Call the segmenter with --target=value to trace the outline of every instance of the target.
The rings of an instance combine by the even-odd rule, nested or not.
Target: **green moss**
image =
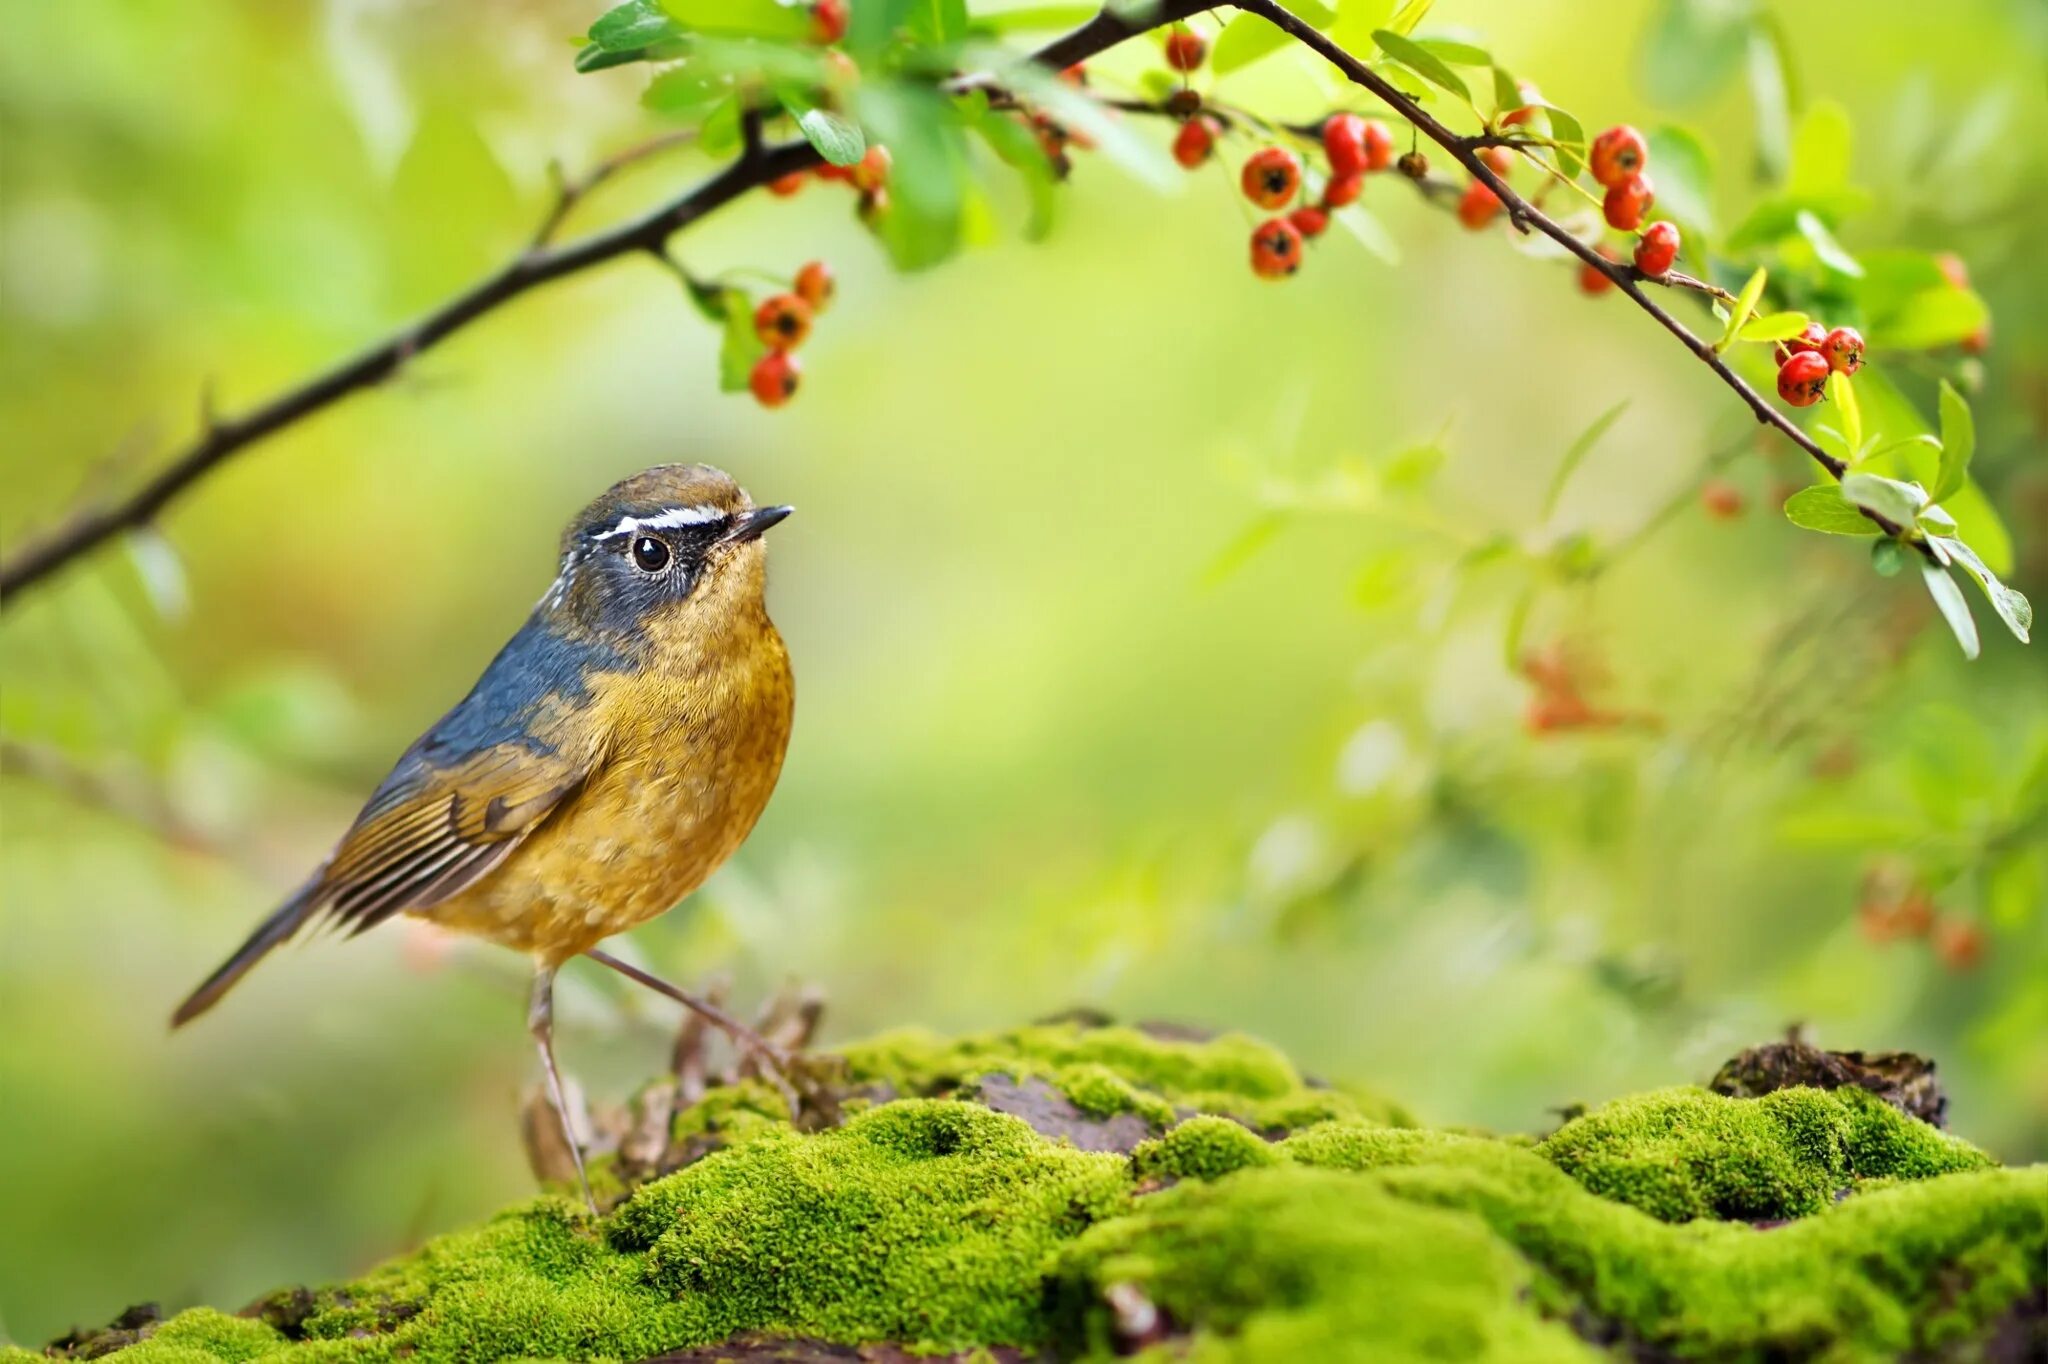
[[[1160,1139],[1141,1144],[1133,1154],[1133,1164],[1141,1179],[1214,1179],[1237,1170],[1276,1163],[1281,1159],[1270,1144],[1232,1119],[1199,1114],[1178,1125]]]
[[[719,1091],[676,1119],[676,1136],[709,1139],[723,1148],[640,1189],[604,1220],[559,1197],[528,1202],[333,1289],[282,1296],[262,1321],[189,1310],[123,1353],[145,1364],[517,1358],[635,1359],[750,1332],[957,1349],[1006,1344],[1091,1360],[1147,1344],[1155,1360],[1572,1360],[1634,1356],[1852,1361],[1967,1354],[2017,1302],[2048,1290],[2048,1169],[1992,1170],[1983,1154],[1856,1091],[1789,1090],[1747,1101],[1678,1088],[1617,1102],[1578,1117],[1542,1143],[1386,1125],[1397,1112],[1308,1084],[1274,1052],[1244,1038],[1188,1043],[1126,1030],[1050,1026],[950,1043],[901,1035],[851,1050],[855,1080],[887,1096],[827,1132],[796,1133],[765,1086]],[[1094,1116],[1138,1113],[1162,1131],[1129,1156],[1078,1151],[972,1099],[979,1076],[1045,1079]],[[1135,1290],[1163,1310],[1167,1338],[1122,1339]],[[1798,1218],[1767,1232],[1730,1218]]]
[[[1819,1211],[1861,1179],[1901,1176],[1914,1178],[1986,1167],[1990,1159],[1975,1148],[1895,1110],[1864,1091],[1791,1088],[1752,1099],[1733,1099],[1688,1087],[1663,1090],[1612,1103],[1569,1122],[1535,1149],[1589,1189],[1672,1222],[1704,1217],[1751,1220],[1793,1218]]]
[[[1369,1095],[1311,1085],[1280,1051],[1248,1037],[1230,1033],[1206,1040],[1162,1037],[1133,1028],[1054,1023],[948,1039],[918,1030],[897,1031],[845,1049],[844,1055],[854,1082],[885,1087],[898,1094],[935,1095],[948,1093],[986,1074],[1040,1078],[1059,1086],[1080,1109],[1095,1113],[1140,1112],[1163,1128],[1175,1114],[1198,1112],[1234,1116],[1263,1129],[1284,1130],[1341,1117],[1408,1126],[1414,1120],[1396,1105]]]

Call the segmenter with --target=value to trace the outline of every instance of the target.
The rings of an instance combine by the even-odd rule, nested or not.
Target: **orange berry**
[[[1865,349],[1863,339],[1857,330],[1849,327],[1838,327],[1826,333],[1817,351],[1827,362],[1831,369],[1847,374],[1855,374],[1863,366]]]
[[[1503,207],[1501,201],[1492,189],[1483,183],[1475,180],[1467,188],[1459,202],[1457,211],[1461,222],[1469,229],[1477,230],[1486,227]]]
[[[1934,904],[1926,890],[1916,886],[1907,892],[1904,898],[1899,901],[1894,912],[1895,925],[1902,936],[1923,937],[1929,934],[1935,922]]]
[[[1954,288],[1964,289],[1969,287],[1970,279],[1967,266],[1960,256],[1952,252],[1944,252],[1936,256],[1936,264],[1945,278]]]
[[[886,147],[880,144],[875,144],[868,147],[860,162],[849,168],[849,177],[855,186],[864,191],[878,190],[885,184],[891,167],[891,157]]]
[[[1062,69],[1060,73],[1060,79],[1072,86],[1083,87],[1087,85],[1087,71],[1084,63],[1076,62]]]
[[[1184,27],[1176,26],[1165,39],[1164,52],[1166,63],[1175,70],[1183,72],[1192,72],[1201,66],[1206,56],[1207,46],[1205,40],[1199,35]]]
[[[1992,332],[1988,322],[1960,341],[1959,346],[1963,353],[1970,355],[1983,355],[1991,345]]]
[[[1935,952],[1945,966],[1958,973],[1970,971],[1980,964],[1985,948],[1985,936],[1981,927],[1972,920],[1944,916],[1934,925],[1932,939]]]
[[[1578,284],[1581,291],[1590,296],[1596,296],[1614,288],[1614,280],[1608,273],[1589,263],[1581,263],[1578,274]],[[1602,246],[1598,251],[1605,259],[1618,264],[1618,257],[1611,247]]]
[[[1305,239],[1318,237],[1327,229],[1329,220],[1327,210],[1318,207],[1304,206],[1295,209],[1288,216],[1288,220]]]
[[[1248,158],[1241,173],[1241,187],[1247,198],[1263,209],[1280,210],[1296,197],[1301,187],[1302,171],[1300,160],[1293,152],[1281,147],[1271,146],[1260,149]]]
[[[1481,161],[1497,176],[1504,178],[1510,174],[1514,167],[1515,155],[1508,147],[1495,145],[1482,148],[1478,154]]]
[[[1366,120],[1362,129],[1366,161],[1365,169],[1372,171],[1384,170],[1392,163],[1394,142],[1393,136],[1387,125],[1379,120]]]
[[[1303,253],[1303,240],[1299,229],[1286,219],[1276,217],[1263,222],[1253,233],[1250,244],[1250,259],[1253,272],[1263,279],[1282,279],[1298,271]]]
[[[1602,132],[1592,143],[1588,158],[1588,168],[1597,183],[1611,188],[1640,173],[1648,162],[1648,147],[1641,133],[1630,125],[1619,125]]]
[[[1823,395],[1830,369],[1825,359],[1815,351],[1805,351],[1789,356],[1780,368],[1777,381],[1779,396],[1794,407],[1806,407],[1817,403]]]
[[[1634,258],[1636,268],[1645,276],[1652,279],[1661,279],[1670,272],[1680,248],[1680,234],[1675,225],[1668,221],[1661,221],[1651,225],[1642,235],[1635,249]]]
[[[1332,177],[1337,178],[1360,174],[1369,169],[1366,142],[1366,120],[1354,113],[1342,112],[1330,116],[1322,127],[1322,142]]]
[[[836,290],[836,279],[829,267],[823,261],[813,260],[800,267],[793,281],[794,292],[809,305],[814,315],[824,312],[833,300]]]
[[[1699,497],[1703,508],[1709,516],[1721,520],[1731,520],[1739,518],[1744,510],[1745,500],[1739,489],[1724,480],[1708,480],[1701,487]]]
[[[1506,112],[1500,119],[1502,126],[1515,126],[1528,123],[1538,111],[1542,98],[1541,92],[1531,81],[1517,81],[1518,96],[1526,102],[1521,106]]]
[[[1212,154],[1219,129],[1215,120],[1207,115],[1198,115],[1182,124],[1174,139],[1172,152],[1176,162],[1184,168],[1192,170],[1202,165]]]
[[[768,187],[771,193],[778,197],[790,197],[801,190],[807,177],[805,172],[797,171],[778,177],[770,182]]]
[[[816,0],[811,7],[811,22],[810,35],[813,42],[827,46],[837,43],[844,37],[848,24],[849,14],[847,0]]]
[[[782,293],[770,297],[762,302],[756,310],[754,320],[756,334],[763,344],[773,349],[794,350],[808,337],[813,323],[813,309],[806,300],[794,293]]]
[[[797,391],[800,380],[800,368],[794,356],[781,351],[771,350],[754,364],[749,376],[749,387],[757,401],[764,407],[775,408],[784,405]]]
[[[1364,181],[1363,174],[1333,177],[1326,183],[1321,202],[1324,209],[1337,209],[1353,203],[1360,197]]]
[[[1636,174],[1618,181],[1608,188],[1603,201],[1604,216],[1609,226],[1622,231],[1634,231],[1640,226],[1642,219],[1654,200],[1654,186],[1648,175]]]

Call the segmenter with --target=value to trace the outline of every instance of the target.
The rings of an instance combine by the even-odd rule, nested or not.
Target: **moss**
[[[1828,1091],[1804,1087],[1779,1090],[1753,1100],[1731,1099],[1697,1088],[1673,1088],[1611,1103],[1568,1123],[1535,1149],[1596,1193],[1672,1222],[1707,1217],[1752,1220],[1790,1219],[1819,1211],[1860,1180],[1887,1177],[1920,1177],[1986,1167],[1990,1159],[1970,1145],[1905,1115],[1860,1089]]]
[[[722,1148],[639,1189],[603,1220],[562,1198],[536,1199],[332,1289],[284,1293],[249,1319],[196,1309],[153,1327],[123,1355],[146,1364],[525,1357],[631,1360],[749,1334],[949,1349],[1008,1346],[1068,1359],[1137,1352],[1160,1361],[1694,1358],[1864,1360],[1967,1355],[2019,1304],[2048,1300],[2048,1168],[1993,1170],[1981,1153],[1856,1091],[1786,1090],[1744,1101],[1679,1088],[1586,1112],[1541,1142],[1386,1125],[1396,1111],[1307,1083],[1277,1053],[1241,1037],[1192,1043],[1128,1030],[1048,1026],[951,1042],[900,1034],[849,1053],[872,1105],[822,1133],[793,1131],[765,1087],[719,1090],[676,1119],[675,1135]],[[996,1074],[1056,1085],[1067,1102],[1031,1107],[1032,1122],[972,1100]],[[1075,1149],[1071,1106],[1156,1135],[1127,1156]],[[1725,1218],[1793,1218],[1769,1231]]]
[[[1081,1110],[1100,1113],[1131,1111],[1151,1116],[1163,1128],[1175,1114],[1212,1113],[1235,1117],[1262,1129],[1283,1130],[1342,1117],[1409,1126],[1414,1119],[1398,1106],[1368,1094],[1314,1086],[1278,1050],[1248,1037],[1229,1033],[1205,1040],[1158,1035],[1131,1027],[1089,1027],[1067,1021],[949,1039],[918,1030],[901,1030],[845,1049],[851,1079],[899,1094],[935,1095],[949,1093],[988,1073],[1041,1078],[1057,1085]]]

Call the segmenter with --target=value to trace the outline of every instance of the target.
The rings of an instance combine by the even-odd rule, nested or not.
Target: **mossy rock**
[[[203,1308],[64,1341],[75,1354],[148,1364],[407,1359],[905,1360],[917,1352],[952,1360],[1390,1361],[2030,1359],[2048,1347],[2048,1167],[1998,1169],[1984,1154],[1859,1090],[1786,1089],[1751,1100],[1680,1088],[1624,1099],[1580,1116],[1541,1142],[1423,1129],[1384,1101],[1311,1083],[1261,1043],[1065,1023],[951,1040],[904,1033],[846,1050],[843,1123],[810,1133],[774,1119],[753,1089],[718,1090],[674,1121],[699,1154],[687,1166],[634,1188],[602,1219],[559,1195],[536,1199],[333,1288],[285,1290],[235,1317]]]

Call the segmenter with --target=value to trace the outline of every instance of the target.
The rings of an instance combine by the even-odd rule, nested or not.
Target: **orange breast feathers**
[[[779,776],[793,720],[793,678],[782,640],[762,613],[754,630],[717,632],[727,638],[660,641],[643,667],[588,676],[589,705],[578,720],[603,736],[601,757],[587,778],[504,862],[470,889],[421,913],[425,917],[555,962],[565,961],[610,936],[660,915],[702,884],[740,845],[764,810]]]

